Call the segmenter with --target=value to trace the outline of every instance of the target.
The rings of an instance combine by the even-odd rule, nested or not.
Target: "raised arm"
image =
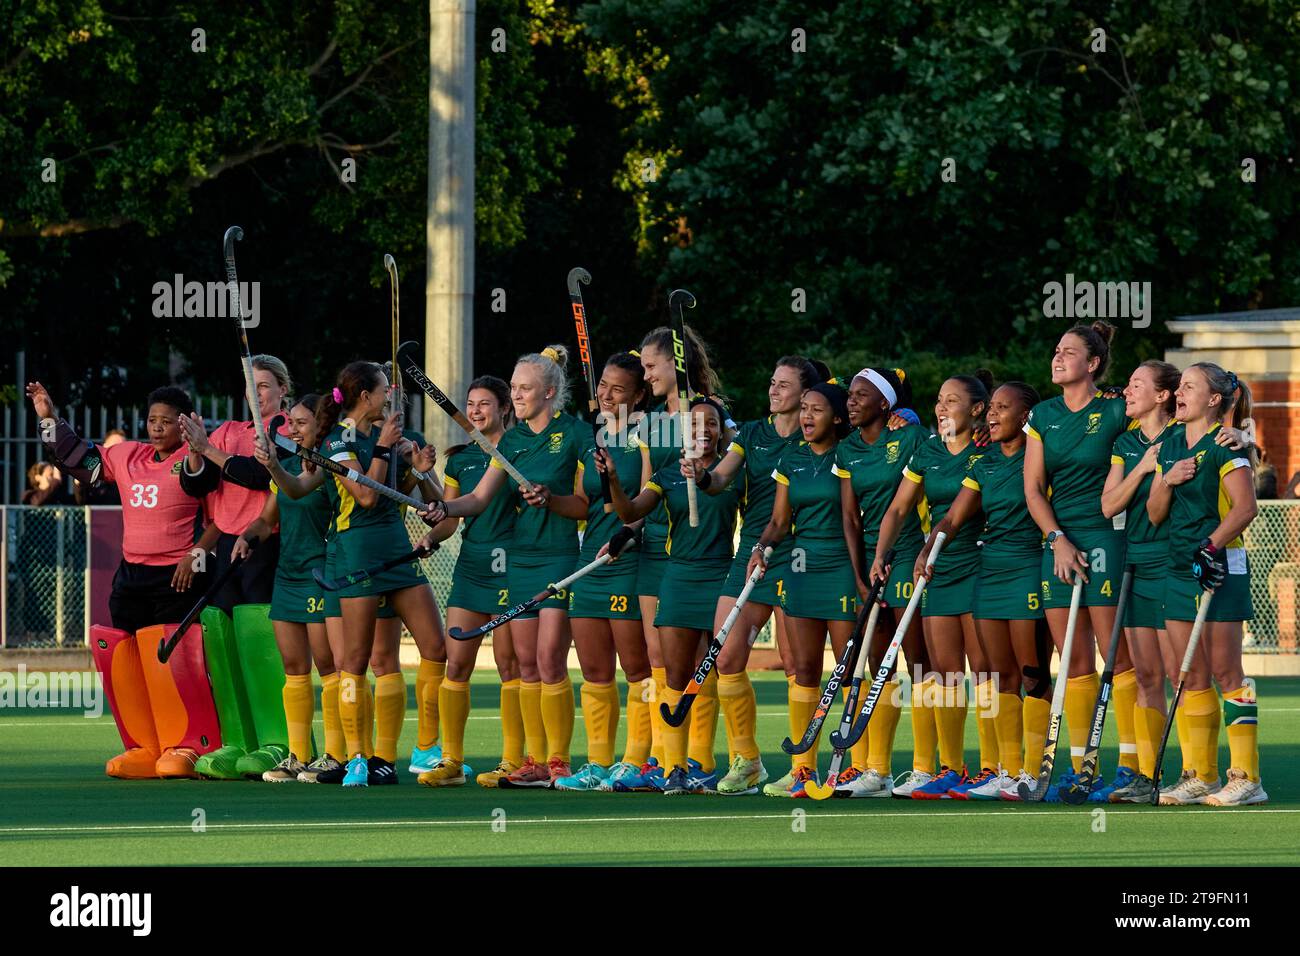
[[[55,405],[41,382],[33,382],[26,385],[26,396],[32,401],[34,410],[38,419],[42,444],[48,449],[56,462],[71,476],[84,483],[92,484],[100,480],[102,472],[102,452],[97,453],[94,444],[81,438],[69,423],[55,416]]]
[[[596,464],[601,473],[608,474],[613,507],[624,524],[631,524],[645,517],[657,506],[662,497],[660,490],[648,479],[635,497],[630,500],[617,475],[617,469],[611,466],[607,452],[603,449],[598,449],[595,455]]]
[[[1157,443],[1149,447],[1136,467],[1125,477],[1122,459],[1114,458],[1103,490],[1101,501],[1102,512],[1105,517],[1111,518],[1127,509],[1145,477],[1155,472],[1157,456],[1161,444]]]
[[[681,461],[681,473],[690,480],[694,480],[699,488],[710,495],[717,495],[729,487],[744,467],[744,454],[733,447],[711,471],[707,469],[695,458],[683,457]]]

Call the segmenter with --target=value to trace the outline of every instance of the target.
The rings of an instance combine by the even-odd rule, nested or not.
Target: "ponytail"
[[[1093,375],[1093,381],[1102,381],[1110,363],[1110,344],[1117,328],[1110,323],[1099,319],[1088,325],[1079,324],[1070,328],[1067,333],[1075,335],[1083,340],[1088,351],[1089,358],[1099,358],[1099,364]]]
[[[336,386],[321,397],[315,410],[318,443],[323,442],[337,425],[344,411],[355,406],[363,392],[376,390],[383,377],[382,369],[378,364],[368,361],[355,361],[346,366],[339,374]]]

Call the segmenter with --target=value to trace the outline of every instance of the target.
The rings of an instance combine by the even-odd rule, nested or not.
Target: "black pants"
[[[279,534],[274,534],[252,551],[250,555],[218,592],[211,603],[231,615],[235,606],[245,604],[269,604],[272,597],[274,578],[279,556]],[[223,533],[217,542],[214,574],[219,575],[230,565],[231,553],[238,535]]]
[[[130,563],[123,560],[115,574],[109,606],[113,627],[133,633],[150,625],[179,623],[206,591],[211,580],[209,572],[195,574],[188,591],[178,592],[172,589],[171,582],[177,565],[157,566]]]

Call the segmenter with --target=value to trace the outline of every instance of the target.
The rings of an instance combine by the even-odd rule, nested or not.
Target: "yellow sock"
[[[866,732],[852,750],[854,765],[860,769],[873,769],[886,778],[892,773],[892,753],[898,724],[901,717],[901,692],[899,679],[895,677],[884,685],[875,706]],[[865,757],[866,765],[859,764],[861,743],[864,738],[869,742]],[[869,685],[865,685],[861,694],[867,694]]]
[[[445,678],[440,681],[439,694],[439,712],[443,743],[443,757],[464,763],[464,738],[466,725],[471,708],[470,686],[468,681],[462,682]]]
[[[617,725],[619,702],[616,686],[611,682],[601,683],[584,680],[580,692],[584,724],[587,736],[587,751],[588,761],[607,768],[614,762],[614,736],[611,732],[610,719],[612,711],[614,725]]]
[[[517,766],[523,763],[525,733],[521,702],[521,682],[518,678],[501,683],[499,699],[500,703],[502,743],[502,760]]]
[[[323,718],[325,742],[325,753],[340,761],[346,759],[346,747],[340,714],[339,695],[339,673],[336,671],[322,677],[321,709]]]
[[[1023,706],[1019,694],[1000,693],[996,695],[997,713],[993,719],[998,750],[999,763],[1004,772],[1013,776],[1024,768],[1023,737]]]
[[[940,766],[961,772],[964,765],[964,732],[968,709],[963,685],[949,686],[936,686],[938,705],[934,708],[937,727]]]
[[[1258,741],[1258,706],[1254,688],[1249,684],[1238,689],[1226,692],[1223,699],[1223,720],[1227,730],[1231,767],[1245,771],[1251,781],[1260,780]]]
[[[675,767],[681,767],[684,771],[687,766],[687,746],[689,731],[687,721],[675,729],[665,722],[661,732],[664,755],[664,766],[666,775]],[[682,696],[682,691],[664,687],[661,697],[670,709],[675,709]]]
[[[692,706],[690,716],[690,727],[688,737],[688,758],[697,761],[705,773],[712,773],[716,767],[715,744],[719,706],[718,673],[716,667],[710,672]]]
[[[758,758],[760,754],[756,741],[756,696],[747,671],[734,674],[723,674],[719,676],[718,691],[719,701],[724,717],[729,752],[750,759]]]
[[[542,686],[541,682],[526,682],[521,680],[519,693],[525,740],[525,754],[540,762],[545,763],[547,759],[547,738],[541,703]]]
[[[938,743],[937,725],[934,708],[932,704],[935,682],[933,678],[927,678],[919,684],[912,683],[912,705],[911,718],[914,742],[913,753],[913,769],[932,774],[936,771],[935,754]]]
[[[368,742],[363,742],[363,734],[365,730],[364,705],[363,698],[368,695],[363,676],[341,671],[339,686],[339,714],[345,741],[346,753],[341,757],[345,762],[358,754],[364,755],[369,748]]]
[[[1115,714],[1119,745],[1119,755],[1118,766],[1125,767],[1135,771],[1139,770],[1139,760],[1135,714],[1137,698],[1137,680],[1135,671],[1131,669],[1114,676],[1112,708]]]
[[[666,677],[666,669],[662,667],[652,667],[653,693],[649,701],[651,717],[651,757],[655,759],[660,767],[666,767],[662,735],[666,725],[661,716],[659,704],[665,699],[663,695],[667,686]]]
[[[363,755],[368,758],[374,755],[375,719],[375,705],[373,692],[367,677],[363,674],[358,688],[361,707],[361,742]]]
[[[1036,777],[1039,771],[1044,750],[1047,730],[1050,721],[1051,705],[1049,699],[1025,697],[1022,706],[1022,717],[1024,741],[1024,768]]]
[[[821,688],[806,686],[795,683],[790,687],[789,712],[790,736],[793,741],[799,741],[803,736],[814,713],[821,696]],[[807,752],[792,756],[792,768],[805,767],[816,772],[818,765],[818,750],[821,734]]]
[[[396,761],[397,746],[405,716],[406,702],[406,688],[402,673],[396,672],[377,677],[375,689],[376,756],[391,763]]]
[[[439,731],[439,688],[445,678],[446,670],[446,663],[421,658],[416,680],[416,696],[418,711],[418,746],[422,749],[427,749],[437,744]]]
[[[1135,707],[1135,733],[1137,738],[1138,764],[1139,773],[1149,778],[1153,778],[1156,752],[1163,730],[1165,719],[1156,708]]]
[[[975,702],[980,768],[997,769],[1000,761],[1000,751],[994,714],[997,697],[995,681],[987,680],[973,687]]]
[[[1080,772],[1090,733],[1100,681],[1097,672],[1091,672],[1080,676],[1068,678],[1064,704],[1064,714],[1068,731],[1072,767],[1076,774]]]
[[[1195,762],[1192,755],[1191,728],[1187,719],[1186,706],[1186,700],[1185,695],[1175,712],[1175,728],[1182,761],[1182,773],[1195,769]]]
[[[541,685],[541,699],[540,703],[547,742],[546,759],[559,758],[567,764],[571,760],[570,750],[575,718],[575,702],[571,680],[566,676],[561,682]]]
[[[310,674],[305,675],[286,675],[282,696],[287,726],[289,749],[296,758],[304,763],[308,763],[312,760],[311,745],[311,736],[314,702]]]
[[[1189,728],[1190,746],[1197,776],[1208,783],[1218,777],[1217,755],[1220,708],[1217,694],[1211,687],[1203,690],[1184,692],[1183,696]]]
[[[652,745],[650,692],[653,685],[653,678],[648,678],[641,681],[629,681],[626,700],[627,734],[622,762],[639,767],[647,761]]]

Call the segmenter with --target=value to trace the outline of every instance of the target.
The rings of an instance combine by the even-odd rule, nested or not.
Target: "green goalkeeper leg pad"
[[[243,680],[248,692],[248,701],[258,748],[276,745],[288,751],[288,734],[283,702],[283,690],[286,680],[283,664],[275,638],[273,622],[269,618],[269,604],[235,606],[233,617],[235,638]]]
[[[209,606],[201,614],[205,655],[224,746],[212,753],[201,755],[194,768],[202,776],[219,779],[240,779],[235,766],[239,757],[257,746],[252,715],[239,662],[232,621],[222,610]]]

